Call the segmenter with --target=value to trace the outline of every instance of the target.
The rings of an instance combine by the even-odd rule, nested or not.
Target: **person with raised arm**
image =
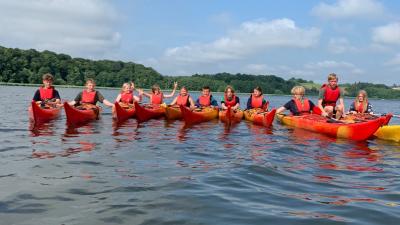
[[[177,88],[178,84],[179,83],[175,82],[174,83],[173,91],[170,94],[166,95],[161,91],[160,86],[156,84],[152,86],[152,92],[150,93],[142,92],[143,95],[149,98],[150,98],[150,103],[153,104],[161,104],[163,103],[165,98],[169,98],[173,97]]]
[[[180,92],[178,96],[174,98],[170,105],[180,105],[192,108],[192,109],[195,108],[195,104],[193,100],[189,94],[187,89],[184,85],[180,90]]]

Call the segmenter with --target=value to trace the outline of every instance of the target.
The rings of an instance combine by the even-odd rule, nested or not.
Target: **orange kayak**
[[[366,140],[370,137],[387,121],[387,117],[385,116],[378,117],[374,119],[355,122],[349,122],[345,120],[338,120],[328,119],[319,115],[314,114],[310,114],[299,116],[286,115],[282,114],[277,114],[276,116],[283,124],[291,126],[298,127],[303,129],[320,133],[333,137],[343,138],[358,141]]]
[[[275,116],[276,110],[277,109],[273,109],[270,111],[264,111],[263,109],[258,108],[254,109],[244,110],[244,116],[246,120],[253,122],[253,124],[261,125],[266,127],[270,127],[271,126]]]
[[[183,118],[186,124],[192,124],[199,123],[209,121],[218,117],[218,108],[211,107],[199,108],[192,111],[192,110],[184,106],[180,106],[182,113]]]
[[[40,123],[49,121],[58,117],[59,117],[61,110],[62,107],[57,107],[47,106],[43,108],[38,105],[34,100],[33,102],[32,100],[31,105],[28,109],[29,115],[30,115],[30,119],[34,121],[36,123]]]
[[[150,120],[150,119],[159,118],[165,115],[165,108],[158,104],[154,104],[140,105],[139,103],[135,102],[134,105],[135,105],[136,113],[136,117],[139,122],[144,122]]]
[[[232,110],[229,106],[227,110],[220,110],[219,113],[219,119],[223,122],[228,123],[232,123],[239,122],[242,120],[243,116],[243,110],[240,109],[236,110]]]
[[[166,106],[165,111],[165,115],[168,120],[173,120],[182,119],[182,113],[180,107],[178,105],[175,105],[171,106]]]
[[[80,124],[88,122],[92,120],[94,120],[98,119],[100,114],[101,108],[95,105],[87,104],[80,106],[76,107],[70,106],[66,101],[64,104],[64,108],[66,115],[68,124]]]
[[[134,105],[130,104],[114,102],[113,114],[113,118],[120,122],[124,121],[130,118],[133,118],[135,114],[135,110]]]

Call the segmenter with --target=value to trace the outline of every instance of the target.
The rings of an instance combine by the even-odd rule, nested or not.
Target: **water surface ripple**
[[[113,123],[109,109],[105,109],[102,118],[98,121],[76,128],[66,126],[64,114],[57,120],[30,129],[27,112],[27,106],[35,88],[23,87],[1,87],[0,97],[6,101],[0,109],[0,218],[0,224],[16,224],[20,225],[37,224],[86,224],[231,224],[344,224],[377,225],[398,224],[400,204],[400,143],[372,139],[364,142],[347,141],[284,126],[275,122],[272,128],[265,128],[244,122],[229,127],[217,121],[186,127],[182,121],[153,120],[139,124],[133,119],[121,124]],[[400,114],[399,101],[371,100],[375,108]],[[272,106],[279,106],[290,98],[282,96],[268,96]],[[72,99],[79,89],[59,89],[63,99]],[[109,100],[116,96],[117,90],[101,90]],[[399,119],[393,119],[392,124],[399,124]],[[247,95],[241,95],[243,103]],[[346,99],[347,106],[352,99]]]

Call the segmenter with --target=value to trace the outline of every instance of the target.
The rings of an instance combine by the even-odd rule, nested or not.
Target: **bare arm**
[[[343,98],[339,98],[339,106],[342,107],[343,113],[345,110],[344,102]]]
[[[277,115],[278,114],[283,112],[287,109],[286,108],[282,106],[280,107],[276,110]]]
[[[228,109],[226,108],[228,107],[224,104],[226,103],[221,103],[221,108],[224,110]]]
[[[189,98],[190,108],[193,108],[191,109],[195,108],[195,104],[193,99],[190,97]]]
[[[175,105],[177,101],[177,98],[179,97],[175,97],[174,100],[169,104],[171,105]]]
[[[121,98],[121,94],[118,94],[117,99],[116,97],[115,102],[120,102]]]
[[[321,111],[321,115],[325,117],[329,116],[327,115],[329,114],[325,111],[323,106],[322,105],[323,99],[318,99],[318,107]]]
[[[236,105],[232,107],[233,110],[237,110],[240,106],[240,104],[238,102]]]
[[[133,96],[134,101],[139,102],[143,101],[142,100],[142,96],[140,95],[138,96]]]
[[[109,107],[113,107],[113,104],[106,99],[104,99],[103,102],[103,104]]]
[[[149,98],[153,95],[143,91],[143,95]]]
[[[177,82],[174,82],[174,87],[172,92],[168,95],[164,95],[164,98],[168,98],[173,97],[177,88],[178,84]]]

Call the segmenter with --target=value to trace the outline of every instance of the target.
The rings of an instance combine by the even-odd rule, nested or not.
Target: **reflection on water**
[[[203,224],[322,224],[397,225],[399,220],[400,194],[399,175],[400,143],[372,139],[364,142],[355,142],[328,137],[323,135],[274,123],[271,129],[245,122],[227,126],[217,120],[188,126],[182,121],[152,120],[139,124],[134,118],[119,124],[112,121],[110,109],[105,108],[101,119],[78,127],[67,127],[63,113],[60,119],[28,128],[28,118],[18,118],[12,115],[17,111],[26,110],[28,104],[16,104],[12,112],[4,107],[0,108],[1,125],[0,132],[0,206],[1,224]],[[287,97],[269,96],[271,106],[279,105],[288,101]],[[66,98],[74,98],[78,89],[60,89]],[[395,103],[376,102],[382,108],[394,109]],[[101,90],[107,99],[115,97],[114,90]],[[17,93],[34,92],[28,89],[17,89]]]
[[[54,150],[54,143],[53,136],[55,136],[53,129],[54,126],[53,121],[45,124],[41,124],[40,126],[36,126],[31,131],[33,137],[38,137],[42,136],[43,138],[50,137],[52,140],[45,139],[41,140],[33,139],[31,140],[32,146],[32,158],[46,159],[53,158],[58,156],[65,157],[82,152],[89,152],[93,150],[96,146],[96,144],[87,139],[91,136],[96,133],[95,129],[93,125],[89,124],[79,127],[73,127],[67,126],[64,133],[60,138],[61,144]],[[69,138],[73,138],[78,136],[79,140],[70,141]]]

